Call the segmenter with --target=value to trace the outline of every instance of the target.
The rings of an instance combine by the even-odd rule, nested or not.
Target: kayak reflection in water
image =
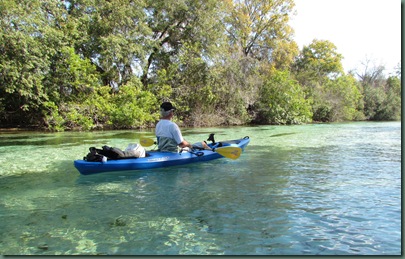
[[[200,142],[193,144],[191,144],[183,138],[181,131],[177,124],[172,121],[173,116],[176,109],[170,102],[163,102],[160,107],[161,120],[157,123],[155,131],[156,137],[157,135],[158,150],[164,152],[179,152],[179,148],[184,150],[193,149],[212,149],[204,142]]]

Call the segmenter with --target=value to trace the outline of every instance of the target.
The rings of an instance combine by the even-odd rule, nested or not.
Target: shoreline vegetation
[[[14,129],[23,128],[46,131],[79,131],[152,128],[159,118],[159,103],[170,100],[177,108],[176,121],[181,127],[204,127],[248,125],[289,125],[319,122],[362,121],[393,121],[401,119],[401,60],[393,73],[388,75],[385,67],[366,59],[361,68],[345,73],[342,64],[343,57],[331,41],[317,39],[300,49],[293,39],[294,29],[288,24],[295,11],[293,0],[249,0],[245,1],[189,0],[182,1],[172,0],[160,1],[148,0],[130,1],[86,0],[44,1],[38,0],[24,1],[10,0],[0,4],[0,126]]]

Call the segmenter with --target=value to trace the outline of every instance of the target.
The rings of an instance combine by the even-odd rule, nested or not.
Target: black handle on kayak
[[[191,153],[194,154],[198,156],[203,156],[204,154],[205,153],[200,151],[199,152],[195,152]]]

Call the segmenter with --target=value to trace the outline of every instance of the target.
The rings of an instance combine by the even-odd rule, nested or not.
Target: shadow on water
[[[154,133],[150,131],[151,132],[133,132],[129,131],[127,132],[123,132],[115,134],[114,134],[110,136],[109,137],[117,139],[127,139],[135,141],[139,141],[140,134],[141,135],[143,136],[154,137]]]
[[[279,134],[275,134],[268,136],[271,137],[277,137],[291,135],[298,134],[296,133],[283,133]]]
[[[146,133],[130,131],[120,132],[109,131],[107,132],[72,132],[50,133],[39,133],[35,132],[23,134],[4,134],[0,135],[0,146],[23,146],[27,145],[38,146],[74,146],[85,143],[93,143],[95,142],[100,143],[100,147],[113,139],[126,139],[133,142],[138,142],[140,135],[153,136],[153,133],[146,132]]]
[[[74,171],[74,167],[72,161],[65,160],[56,162],[44,169],[21,174],[7,175],[0,176],[0,195],[5,199],[0,199],[3,204],[13,200],[16,203],[12,205],[17,207],[23,204],[28,204],[21,209],[25,211],[36,210],[51,210],[51,208],[46,200],[59,199],[63,200],[64,193],[75,189],[75,179],[79,176]],[[11,225],[16,222],[9,222]],[[12,199],[6,198],[4,197],[12,197]]]
[[[45,133],[41,134],[35,133],[30,134],[15,136],[0,136],[0,146],[62,146],[75,146],[84,142],[92,141],[92,139],[98,139],[93,134],[85,133],[76,134],[70,133],[65,134],[59,133],[61,134],[55,133]]]
[[[82,175],[76,171],[78,175],[79,174],[75,182],[76,184],[81,185],[89,185],[94,184],[114,182],[127,181],[135,181],[148,176],[159,173],[159,171],[145,170],[134,170],[133,171],[129,171],[107,172],[88,175]]]

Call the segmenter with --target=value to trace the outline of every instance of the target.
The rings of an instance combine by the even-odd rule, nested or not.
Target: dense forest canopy
[[[153,126],[158,118],[159,102],[171,100],[178,108],[176,119],[185,126],[207,126],[256,124],[295,124],[320,121],[325,122],[353,120],[399,120],[401,116],[401,84],[400,65],[397,74],[388,77],[384,75],[384,67],[371,67],[366,63],[363,70],[344,74],[341,61],[343,57],[332,42],[314,39],[312,43],[300,50],[293,39],[294,33],[288,22],[294,11],[294,0],[164,0],[69,0],[9,0],[0,2],[0,126],[5,127],[31,127],[59,131],[69,129],[89,130],[94,129],[121,129]]]

